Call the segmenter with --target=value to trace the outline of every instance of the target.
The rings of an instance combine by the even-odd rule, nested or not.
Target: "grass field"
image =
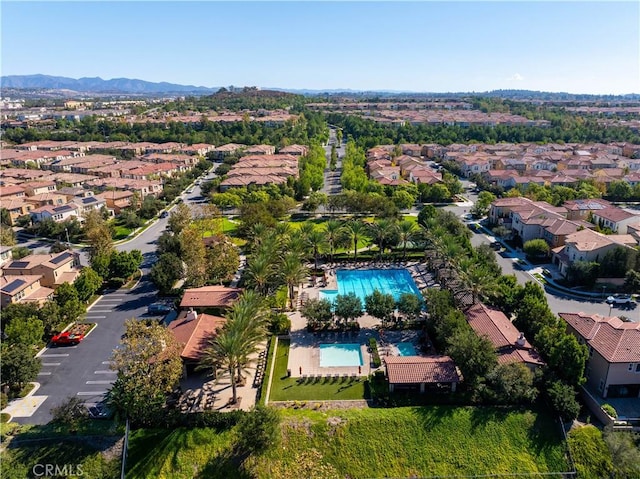
[[[366,380],[362,379],[358,381],[346,380],[322,379],[312,383],[298,383],[297,378],[287,377],[287,369],[289,346],[289,340],[279,340],[276,352],[276,362],[271,384],[271,389],[268,401],[305,400],[344,400],[365,399]],[[266,366],[270,369],[270,363]]]
[[[292,478],[350,478],[399,477],[448,475],[453,476],[510,473],[539,473],[569,470],[564,454],[565,446],[553,420],[545,414],[524,410],[464,407],[433,406],[425,407],[382,409],[356,409],[324,412],[304,410],[282,410],[282,440],[279,446],[270,448],[263,456],[249,458],[245,464],[245,471],[241,473],[230,458],[234,437],[234,430],[218,432],[212,429],[178,429],[171,431],[135,431],[131,437],[128,463],[130,467],[127,478],[199,478],[246,477],[283,479]]]

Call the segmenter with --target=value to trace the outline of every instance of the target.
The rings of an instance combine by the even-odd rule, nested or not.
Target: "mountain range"
[[[10,75],[0,77],[0,88],[29,89],[58,89],[70,90],[78,92],[145,94],[172,93],[190,93],[209,94],[214,93],[220,88],[211,88],[200,86],[182,85],[164,82],[159,83],[127,78],[118,78],[107,80],[97,77],[91,78],[85,77],[78,79],[65,77],[36,74],[34,75]]]
[[[164,82],[151,82],[137,79],[121,78],[106,80],[98,77],[74,79],[66,77],[36,74],[32,75],[9,75],[0,77],[0,88],[4,90],[7,97],[6,90],[42,90],[64,92],[64,96],[69,96],[74,93],[97,94],[114,94],[144,96],[157,96],[165,94],[200,95],[208,95],[217,92],[221,87],[210,87],[176,84]],[[515,99],[529,99],[567,101],[621,100],[628,101],[640,101],[640,94],[620,95],[601,95],[575,94],[564,92],[545,92],[526,90],[498,90],[483,92],[416,92],[392,90],[368,91],[352,89],[289,89],[272,87],[262,89],[305,95],[342,95],[359,97],[366,96],[419,98],[420,97],[445,98],[482,97],[497,97]]]

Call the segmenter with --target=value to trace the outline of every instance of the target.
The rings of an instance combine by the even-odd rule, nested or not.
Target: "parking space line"
[[[45,366],[58,366],[62,363],[43,363],[40,365]]]
[[[94,391],[92,392],[77,392],[77,395],[80,396],[101,396],[107,393],[107,391]]]
[[[106,365],[110,365],[113,364],[113,361],[104,361],[100,364]]]
[[[68,354],[44,354],[39,357],[67,357],[70,355]]]
[[[106,370],[97,370],[99,371],[94,371],[94,374],[116,374],[117,372],[118,371]]]
[[[89,313],[85,316],[88,318],[92,318],[91,319],[95,318],[97,319],[102,318],[106,318],[106,316],[100,315],[93,315]]]
[[[50,372],[40,372],[36,375],[41,376],[47,376],[53,374]]]
[[[88,314],[99,313],[105,313],[112,312],[112,310],[110,309],[98,310],[94,310],[92,309],[90,313],[86,313]]]
[[[95,381],[89,380],[91,381],[86,381],[86,384],[112,384],[113,382],[114,381],[104,380],[99,380]]]
[[[99,303],[102,302],[119,302],[124,300],[121,298],[114,298],[112,299],[108,298],[104,298],[100,300]]]

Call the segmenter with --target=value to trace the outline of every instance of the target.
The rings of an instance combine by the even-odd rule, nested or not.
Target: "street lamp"
[[[603,285],[602,288],[602,298],[604,301],[605,295],[605,293],[606,285]]]
[[[67,248],[70,249],[70,243],[69,239],[68,228],[65,227],[65,230],[67,242]]]

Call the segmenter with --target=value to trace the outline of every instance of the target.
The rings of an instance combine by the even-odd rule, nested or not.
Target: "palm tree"
[[[372,235],[373,241],[379,248],[379,258],[381,259],[388,242],[393,234],[396,227],[395,222],[392,220],[384,218],[370,225],[369,229]]]
[[[288,287],[288,293],[290,305],[290,308],[293,309],[294,288],[302,282],[308,273],[307,269],[303,264],[300,258],[295,253],[287,253],[283,260],[280,267],[280,273],[284,281]]]
[[[293,231],[284,243],[282,250],[282,254],[287,254],[291,253],[296,255],[300,258],[303,258],[307,256],[307,244],[306,239],[300,231]]]
[[[334,251],[337,246],[341,245],[345,238],[345,229],[343,223],[339,221],[335,220],[330,220],[325,223],[325,227],[327,242],[329,247],[330,257],[330,261],[333,262]]]
[[[249,281],[260,294],[267,296],[269,284],[275,273],[273,262],[273,256],[265,254],[257,254],[250,259],[247,268],[247,274]]]
[[[358,220],[354,220],[349,222],[346,226],[346,233],[349,237],[354,247],[354,261],[357,261],[357,249],[358,243],[365,235],[367,230],[366,226],[362,221]]]
[[[269,229],[267,226],[262,223],[255,223],[251,228],[250,237],[251,235],[251,245],[253,248],[258,247],[266,236]]]
[[[415,223],[405,220],[398,224],[399,239],[403,246],[403,260],[407,259],[406,258],[407,243],[414,240],[418,229]]]
[[[307,237],[315,231],[315,226],[312,222],[308,221],[306,221],[300,226],[299,231],[303,237]]]
[[[218,366],[224,367],[229,372],[232,389],[232,403],[237,403],[237,394],[236,373],[242,354],[242,345],[241,336],[234,331],[224,327],[216,336],[209,340],[209,345],[204,352],[198,368],[212,370],[215,376]]]
[[[326,232],[319,230],[313,229],[306,237],[306,242],[309,248],[311,249],[314,260],[314,268],[317,272],[318,268],[318,257],[320,253],[324,250],[328,243],[327,242]]]
[[[238,380],[242,380],[242,371],[250,362],[249,356],[258,351],[258,344],[266,338],[267,316],[262,297],[254,291],[245,291],[226,316],[227,320],[226,327],[239,336],[242,346],[239,350],[239,355],[237,367],[237,376]]]

